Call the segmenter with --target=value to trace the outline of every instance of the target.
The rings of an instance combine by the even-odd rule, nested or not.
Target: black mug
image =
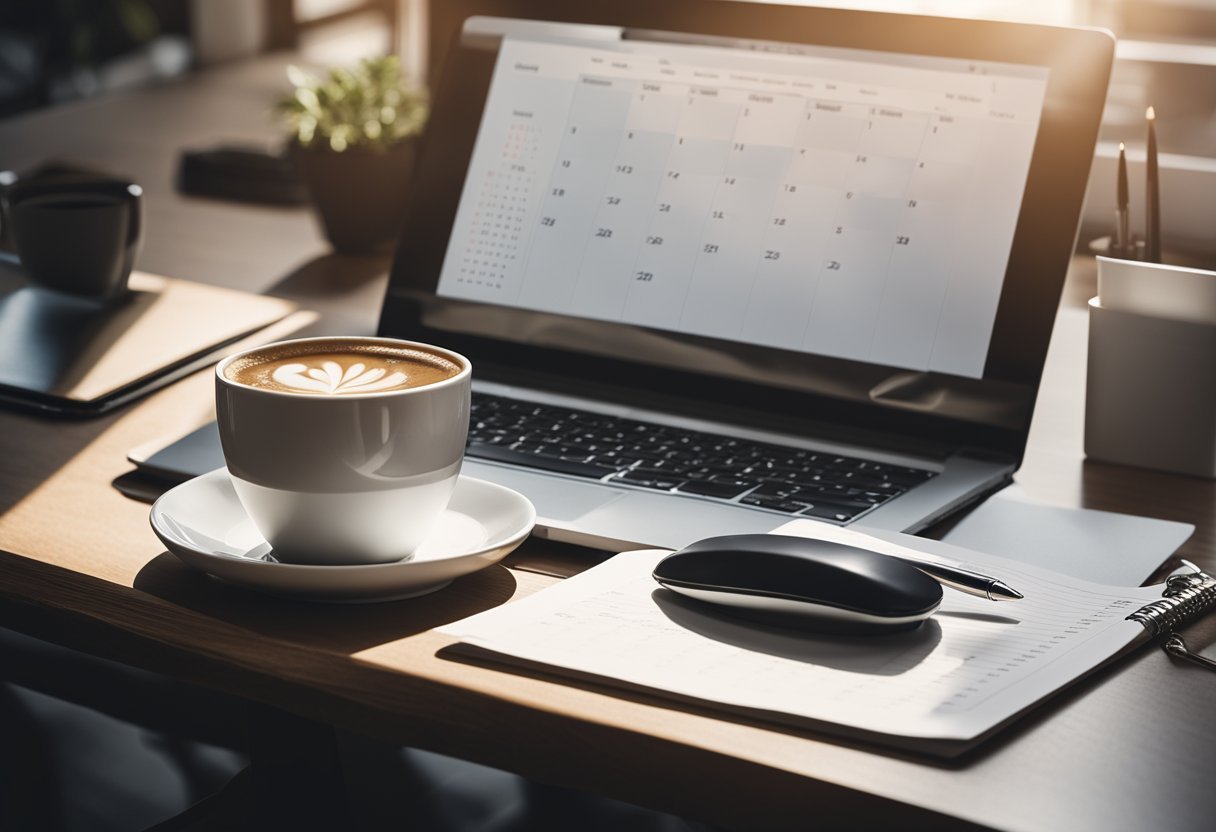
[[[26,277],[31,284],[65,293],[96,299],[109,299],[124,293],[141,237],[141,190],[138,185],[123,180],[79,177],[55,177],[16,182],[7,192],[10,231]]]

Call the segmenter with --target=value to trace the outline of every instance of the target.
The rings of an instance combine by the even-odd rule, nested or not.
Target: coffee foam
[[[383,367],[368,367],[363,361],[355,361],[344,368],[338,361],[322,360],[319,367],[297,362],[279,365],[270,376],[278,384],[298,392],[313,392],[333,395],[382,391],[407,386],[407,374],[399,370],[389,371]]]
[[[225,367],[224,374],[228,380],[247,386],[279,392],[325,396],[339,396],[363,394],[421,387],[451,378],[461,373],[460,365],[443,356],[419,349],[340,339],[323,340],[277,345],[238,358]]]

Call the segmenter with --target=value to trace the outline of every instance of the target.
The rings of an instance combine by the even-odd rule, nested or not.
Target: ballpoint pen
[[[937,580],[944,585],[973,596],[986,598],[993,601],[1007,601],[1021,599],[1025,596],[998,579],[977,572],[949,565],[901,557],[905,562]]]
[[[1146,182],[1146,259],[1150,262],[1161,263],[1161,236],[1159,206],[1159,186],[1158,155],[1155,125],[1155,112],[1153,106],[1148,106],[1146,113],[1147,127]]]
[[[1130,237],[1128,182],[1127,162],[1124,143],[1120,141],[1119,150],[1117,189],[1116,226],[1114,243],[1112,253],[1115,257],[1130,258],[1134,249]]]

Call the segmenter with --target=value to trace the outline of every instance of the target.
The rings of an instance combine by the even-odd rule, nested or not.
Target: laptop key
[[[861,476],[857,476],[846,479],[847,482],[865,490],[880,492],[901,492],[907,489],[909,486],[890,480],[881,479]]]
[[[781,466],[769,463],[761,463],[745,468],[741,473],[749,474],[767,479],[782,480],[793,480],[805,475],[804,469]]]
[[[704,465],[694,469],[698,473],[704,474],[713,479],[731,481],[749,482],[755,485],[755,480],[748,480],[740,477],[740,471],[728,467],[712,465]]]
[[[539,455],[534,453],[517,451],[498,445],[491,445],[473,441],[466,448],[466,455],[476,458],[504,462],[541,470],[588,478],[600,479],[608,473],[603,467],[593,464]]]
[[[760,486],[749,496],[783,500],[791,497],[798,489],[794,484],[781,481],[770,481],[766,480],[761,482]]]
[[[751,482],[719,480],[697,480],[687,482],[678,487],[678,491],[685,493],[729,499],[751,489],[755,484]]]
[[[810,499],[806,501],[816,505],[830,507],[835,509],[857,513],[868,509],[874,504],[867,501],[853,500],[842,497],[838,498],[834,496],[823,495],[817,499]]]
[[[888,480],[910,488],[926,481],[934,476],[934,472],[908,468],[890,470],[885,475]]]
[[[741,499],[742,504],[775,510],[790,513],[795,513],[807,508],[809,504],[800,502],[784,500],[762,496],[758,497],[753,494],[749,494]]]
[[[808,507],[802,513],[803,515],[822,519],[834,520],[840,522],[846,522],[852,518],[861,511],[844,509],[828,504],[820,504]]]
[[[671,490],[682,484],[683,480],[671,477],[670,473],[659,470],[638,468],[623,472],[613,478],[612,482],[625,482],[632,485],[660,490]]]

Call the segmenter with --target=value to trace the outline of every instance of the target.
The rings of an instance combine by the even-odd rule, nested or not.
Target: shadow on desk
[[[390,264],[388,257],[370,256],[356,256],[328,253],[307,261],[284,276],[266,290],[266,294],[292,300],[326,313],[378,312],[384,296]]]
[[[510,571],[498,564],[455,580],[450,586],[426,596],[401,601],[367,604],[320,604],[265,595],[220,582],[189,567],[166,551],[147,563],[135,577],[134,588],[199,613],[272,638],[303,643],[340,654],[352,654],[371,647],[430,630],[504,603],[513,596],[517,584]]]
[[[35,491],[102,435],[127,411],[120,411],[87,420],[83,420],[18,412],[4,412],[5,429],[0,431],[0,458],[5,460],[4,476],[6,488],[0,489],[0,516]],[[38,448],[37,454],[30,454],[28,448]]]

